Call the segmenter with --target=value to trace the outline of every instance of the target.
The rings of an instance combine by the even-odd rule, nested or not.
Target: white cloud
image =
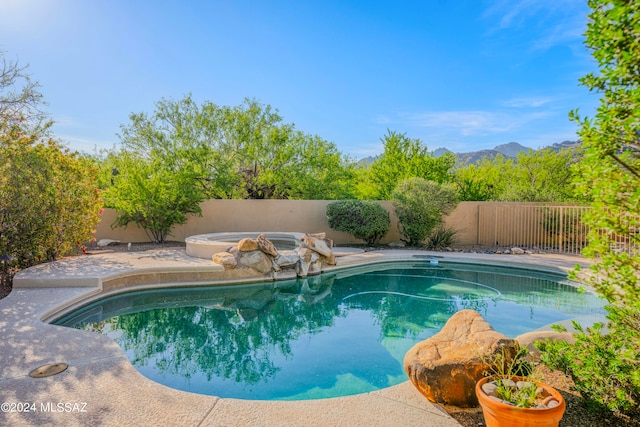
[[[494,2],[483,14],[483,19],[496,21],[489,33],[503,30],[512,31],[525,29],[531,38],[531,50],[546,50],[559,45],[571,45],[575,43],[581,43],[586,25],[588,10],[583,0],[502,0]]]
[[[535,108],[543,106],[550,103],[554,101],[554,99],[549,97],[521,97],[517,98],[512,98],[502,102],[502,105],[507,107],[522,108]]]
[[[499,20],[498,29],[506,29],[518,25],[518,21],[531,14],[544,2],[540,0],[522,0],[518,1],[508,0],[502,0],[496,2],[484,12],[484,16],[487,17],[498,16]]]
[[[583,40],[583,35],[585,31],[587,23],[586,15],[577,13],[566,17],[552,26],[548,26],[537,39],[534,40],[532,47],[535,50],[546,50],[559,45],[566,45],[571,46],[575,44],[581,45]]]
[[[401,114],[401,120],[414,126],[421,127],[442,129],[463,136],[483,136],[493,134],[499,134],[514,130],[524,126],[533,121],[547,117],[550,114],[546,112],[537,112],[520,114],[516,113],[510,113],[486,111],[447,111],[441,112]]]

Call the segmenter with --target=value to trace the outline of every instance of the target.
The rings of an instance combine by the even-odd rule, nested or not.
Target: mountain
[[[380,157],[378,156],[368,156],[368,157],[360,159],[361,160],[357,161],[356,166],[359,167],[365,168],[369,166]]]
[[[446,153],[456,154],[446,148],[441,148],[443,147],[439,148],[432,152],[434,157],[439,157]]]
[[[496,146],[492,149],[487,149],[464,153],[455,153],[448,149],[443,147],[437,149],[432,152],[434,157],[439,157],[446,153],[451,153],[456,156],[456,166],[463,166],[469,164],[477,164],[484,158],[492,159],[499,154],[509,158],[516,158],[520,152],[527,152],[532,149],[515,142],[509,142],[509,143]],[[550,146],[541,149],[549,148],[554,151],[558,151],[566,149],[576,148],[580,145],[580,141],[564,141],[559,143],[555,143]],[[357,166],[366,167],[379,158],[379,156],[374,157],[370,156],[359,161]]]
[[[582,143],[579,141],[564,141],[560,143],[555,143],[550,146],[545,148],[549,148],[554,151],[560,151],[564,149],[571,149],[579,147]]]
[[[484,158],[492,159],[498,155],[502,153],[494,149],[486,149],[472,152],[464,153],[456,153],[456,165],[476,164],[480,162]],[[511,157],[510,155],[506,157]]]
[[[520,144],[515,142],[509,142],[509,143],[501,145],[495,147],[494,150],[508,157],[516,157],[521,152],[526,152],[531,149]]]
[[[531,149],[515,142],[509,142],[509,143],[496,146],[492,149],[488,149],[465,153],[456,153],[456,164],[458,165],[477,164],[484,158],[492,159],[500,154],[508,158],[515,158],[521,152],[526,152]]]

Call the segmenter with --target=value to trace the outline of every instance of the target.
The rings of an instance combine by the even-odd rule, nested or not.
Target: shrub
[[[69,253],[91,238],[99,218],[102,199],[97,184],[97,171],[89,160],[67,150],[51,139],[44,141],[19,126],[0,125],[0,217],[0,255],[7,254],[14,258],[13,265],[23,268],[42,262],[53,260]]]
[[[431,233],[427,239],[425,247],[430,250],[441,250],[446,248],[450,246],[454,243],[456,239],[457,232],[454,228],[447,227],[441,224]]]
[[[405,237],[404,241],[410,246],[420,246],[425,240],[442,221],[443,216],[448,214],[454,210],[458,202],[457,194],[452,184],[442,184],[416,177],[402,181],[392,193],[393,203],[399,222],[400,233]]]
[[[640,75],[637,71],[640,60],[640,41],[638,37],[637,22],[640,15],[640,3],[605,0],[591,0],[587,3],[592,10],[589,16],[585,44],[591,51],[600,71],[587,74],[579,80],[587,88],[600,96],[600,104],[593,118],[580,117],[577,110],[571,112],[570,117],[580,125],[579,133],[585,155],[577,167],[576,190],[592,201],[590,210],[582,218],[588,230],[588,244],[582,253],[595,261],[586,274],[577,269],[573,273],[607,300],[607,321],[589,328],[574,325],[578,331],[574,345],[546,343],[547,359],[554,365],[562,368],[572,376],[578,389],[592,407],[623,413],[636,418],[640,417],[640,272],[640,237],[637,219],[640,215],[640,148],[637,143],[640,130]],[[624,242],[615,239],[616,235],[625,237]]]
[[[329,224],[332,229],[345,232],[350,234],[357,238],[365,241],[367,245],[374,245],[384,236],[389,229],[390,223],[390,219],[389,212],[379,204],[371,201],[353,200],[343,200],[331,203],[327,207],[326,212]]]
[[[560,370],[571,376],[574,381],[576,390],[580,392],[590,409],[598,411],[606,410],[633,416],[640,416],[640,371],[637,370],[640,353],[633,340],[638,340],[637,332],[632,329],[621,330],[618,324],[611,322],[606,326],[614,328],[605,333],[603,323],[597,323],[586,331],[581,325],[574,321],[573,325],[577,332],[574,334],[576,341],[572,344],[561,341],[547,341],[535,343],[542,352],[541,360],[551,368]],[[567,330],[559,325],[554,325],[554,329],[561,331]],[[615,317],[620,314],[609,313]],[[609,307],[610,312],[616,308]]]

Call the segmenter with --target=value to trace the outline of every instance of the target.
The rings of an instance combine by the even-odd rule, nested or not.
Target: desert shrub
[[[389,229],[390,223],[390,219],[389,212],[379,204],[371,201],[353,200],[344,200],[331,203],[327,205],[326,212],[329,224],[332,229],[348,233],[359,239],[363,240],[369,245],[374,245],[384,236]]]
[[[97,184],[97,171],[90,161],[66,149],[51,139],[42,140],[20,126],[0,125],[0,255],[5,254],[15,258],[12,262],[15,266],[22,268],[58,258],[80,248],[81,244],[90,239],[99,220],[99,212],[102,206],[102,199]]]
[[[450,227],[447,227],[442,224],[439,224],[428,237],[425,245],[426,249],[433,250],[441,250],[451,246],[456,240],[457,230]]]
[[[410,178],[401,182],[392,193],[392,202],[398,217],[400,233],[406,238],[402,239],[410,246],[420,246],[437,226],[442,223],[443,217],[454,210],[458,202],[457,192],[451,184],[441,184],[421,178]]]
[[[620,330],[618,324],[611,322],[606,326],[615,328],[605,332],[603,323],[598,323],[586,330],[579,323],[574,322],[576,341],[571,344],[561,341],[537,342],[537,347],[542,351],[541,360],[553,369],[557,369],[571,376],[574,381],[576,390],[580,392],[590,409],[598,411],[604,410],[636,416],[640,416],[640,371],[638,371],[638,347],[633,345],[633,340],[638,338],[634,329]],[[566,331],[563,326],[553,326],[557,331]],[[609,310],[617,311],[612,306]],[[622,313],[614,314],[614,318]]]

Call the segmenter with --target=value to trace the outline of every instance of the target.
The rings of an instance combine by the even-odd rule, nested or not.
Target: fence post
[[[558,239],[559,253],[564,253],[564,246],[563,248],[564,240],[563,236],[564,232],[564,216],[563,211],[564,207],[560,205],[559,210],[559,228]]]

